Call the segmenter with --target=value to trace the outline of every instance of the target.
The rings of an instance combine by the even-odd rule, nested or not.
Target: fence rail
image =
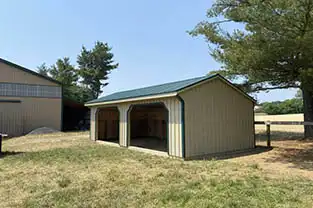
[[[255,121],[255,124],[258,125],[263,125],[261,124],[268,125],[266,124],[275,125],[313,125],[313,122],[309,122],[295,121]]]
[[[313,122],[309,122],[295,121],[255,121],[254,124],[257,125],[266,125],[267,142],[267,146],[270,147],[271,147],[271,130],[270,126],[273,125],[300,125],[309,126],[313,126]]]

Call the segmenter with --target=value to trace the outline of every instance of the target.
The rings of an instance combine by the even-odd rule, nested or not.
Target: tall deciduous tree
[[[290,88],[299,88],[303,91],[304,111],[304,117],[305,121],[313,121],[313,18],[313,0],[217,0],[209,10],[207,14],[208,20],[200,23],[190,33],[195,36],[199,35],[203,35],[207,41],[210,49],[211,55],[222,64],[222,69],[219,71],[231,79],[244,80],[243,86],[249,91],[254,91]],[[246,29],[238,29],[231,32],[226,30],[223,24],[228,24],[228,22],[238,23],[244,26]],[[305,137],[313,137],[313,126],[305,126]]]
[[[97,41],[93,49],[89,50],[82,46],[82,50],[79,56],[77,61],[79,69],[79,74],[82,79],[82,84],[88,87],[92,91],[93,98],[97,98],[102,92],[101,88],[107,85],[108,75],[110,72],[118,67],[118,65],[113,59],[114,55],[111,52],[111,47],[109,47],[107,43],[104,43]]]

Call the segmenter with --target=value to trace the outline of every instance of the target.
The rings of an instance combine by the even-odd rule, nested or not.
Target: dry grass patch
[[[298,177],[287,177],[272,179],[267,171],[258,164],[251,163],[215,160],[207,161],[184,161],[150,155],[126,149],[94,144],[87,139],[85,135],[65,135],[52,137],[50,141],[46,141],[48,138],[33,138],[6,140],[3,147],[8,151],[17,151],[26,153],[8,155],[0,160],[0,207],[312,207],[313,197],[313,181]]]
[[[303,121],[304,119],[303,114],[295,114],[275,115],[260,115],[256,114],[255,117],[255,121]],[[297,133],[302,134],[303,137],[304,127],[301,125],[271,125],[271,127],[272,131],[290,133]],[[265,125],[256,125],[256,130],[259,131],[264,131],[265,129]]]
[[[88,140],[89,136],[89,132],[81,132],[65,133],[61,133],[41,135],[30,135],[4,140],[4,147],[3,151],[13,152],[11,151],[20,152],[31,152],[36,151],[49,150],[53,148],[64,148],[74,146],[79,146],[92,145],[92,143]]]

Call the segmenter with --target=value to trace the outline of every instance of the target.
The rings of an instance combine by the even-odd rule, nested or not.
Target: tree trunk
[[[303,96],[304,114],[304,121],[309,122],[313,122],[313,92],[305,89],[303,87],[302,92]],[[313,126],[306,126],[304,127],[305,131],[304,134],[305,138],[312,138],[313,140]]]

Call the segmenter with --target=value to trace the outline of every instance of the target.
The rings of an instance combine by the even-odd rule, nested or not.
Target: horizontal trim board
[[[61,88],[62,86],[61,85],[59,86],[42,84],[28,84],[24,83],[12,82],[0,82],[0,85],[2,83],[7,84],[11,84],[22,85],[37,86],[41,86],[45,87],[43,86],[50,87],[57,87]]]
[[[255,121],[254,124],[257,125],[302,125],[313,126],[313,122],[293,121]]]
[[[171,93],[158,95],[148,96],[139,97],[126,99],[113,101],[102,102],[96,103],[85,104],[85,106],[89,107],[96,106],[107,105],[111,104],[115,104],[129,102],[140,101],[145,100],[156,99],[161,98],[174,97],[178,94],[175,92],[176,93]]]
[[[0,103],[21,103],[21,100],[0,100]]]
[[[13,96],[8,96],[0,95],[0,97],[5,98],[5,97],[20,98],[35,98],[50,99],[62,99],[62,97],[47,97],[33,96],[15,96],[11,95]]]

